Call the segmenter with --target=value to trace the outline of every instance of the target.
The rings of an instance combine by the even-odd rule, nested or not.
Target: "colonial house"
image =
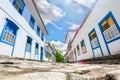
[[[6,55],[21,58],[30,59],[34,59],[43,61],[45,56],[44,53],[45,37],[48,33],[44,24],[41,17],[40,13],[36,4],[37,3],[36,1],[38,0],[0,0],[0,54],[2,55]]]
[[[94,58],[109,56],[116,55],[116,54],[120,55],[120,22],[120,4],[120,0],[99,0],[96,5],[94,9],[91,12],[86,18],[82,24],[77,31],[72,40],[68,45],[71,46],[69,50],[68,48],[67,54],[65,56],[67,60],[68,61],[70,62],[75,61],[79,61]]]
[[[45,61],[52,62],[56,62],[56,56],[55,58],[56,51],[54,45],[48,42],[46,42],[45,45],[45,52],[46,58],[45,56]]]
[[[71,44],[70,44],[72,41],[77,30],[70,30],[68,31],[67,32],[66,36],[65,41],[68,46],[67,47],[67,52],[64,56],[65,59],[64,59],[66,63],[68,60],[75,61],[72,59],[75,59],[71,57],[73,56],[68,56],[68,52],[71,48]]]

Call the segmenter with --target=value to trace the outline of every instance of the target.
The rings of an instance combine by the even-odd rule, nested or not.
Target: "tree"
[[[57,49],[56,52],[56,62],[64,62],[64,56],[63,56],[61,51]]]

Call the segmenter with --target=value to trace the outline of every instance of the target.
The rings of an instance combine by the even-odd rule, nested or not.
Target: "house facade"
[[[56,51],[54,45],[48,42],[46,42],[45,45],[45,52],[46,58],[45,56],[45,61],[52,62],[56,62],[56,56],[55,58]]]
[[[71,57],[74,57],[73,55],[71,56],[68,54],[68,52],[71,48],[71,44],[70,44],[72,41],[77,30],[69,30],[66,35],[66,37],[65,41],[68,46],[67,47],[67,52],[64,56],[65,60],[64,58],[65,62],[69,62],[67,61],[69,60],[73,62],[74,60],[75,59]]]
[[[119,6],[120,1],[118,0],[104,0],[106,1],[99,0],[96,6],[95,7],[87,17],[74,36],[73,40],[69,44],[71,47],[68,51],[65,57],[66,57],[67,61],[71,62],[75,61],[79,61],[88,59],[102,57],[106,56],[110,56],[118,54],[120,54],[120,44],[119,46],[120,40],[120,13],[120,4]],[[70,58],[67,58],[68,57]]]
[[[26,0],[1,0],[0,3],[0,54],[2,55],[6,55],[21,58],[30,59],[34,59],[43,61],[45,56],[44,53],[44,51],[45,37],[48,33],[43,22],[37,7],[36,4],[35,0],[30,0],[32,1]]]

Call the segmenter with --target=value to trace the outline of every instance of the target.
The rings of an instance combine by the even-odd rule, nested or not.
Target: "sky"
[[[61,48],[61,45],[65,46],[66,46],[66,44],[64,45],[62,44],[65,43],[65,39],[67,31],[71,30],[75,30],[79,28],[86,15],[92,10],[97,1],[98,0],[37,0],[37,4],[39,8],[39,10],[41,14],[41,16],[43,20],[47,30],[49,34],[50,35],[46,36],[46,41],[54,43],[60,46]]]

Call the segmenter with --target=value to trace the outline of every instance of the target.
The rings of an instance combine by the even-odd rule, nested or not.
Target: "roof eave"
[[[25,0],[27,5],[28,5],[29,8],[32,14],[35,18],[35,19],[38,23],[39,26],[41,26],[40,29],[42,26],[42,30],[45,35],[48,35],[48,33],[44,23],[41,16],[39,11],[35,2],[35,0],[30,0],[32,1],[26,0]]]

